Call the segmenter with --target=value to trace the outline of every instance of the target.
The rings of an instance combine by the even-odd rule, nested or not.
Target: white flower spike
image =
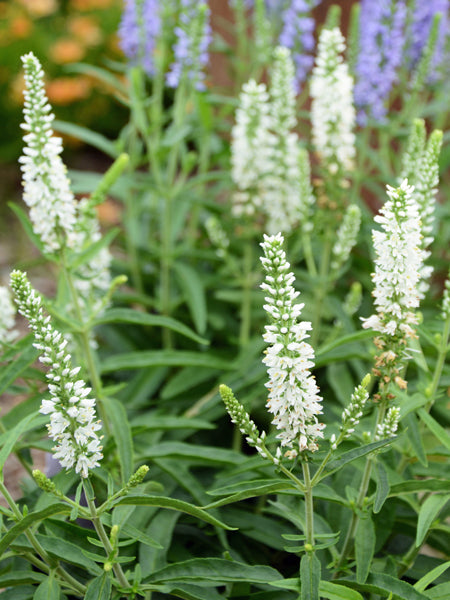
[[[311,322],[298,321],[304,304],[294,302],[300,293],[293,289],[294,275],[288,271],[290,267],[283,249],[283,236],[279,233],[273,236],[264,236],[263,248],[265,256],[260,259],[267,274],[265,281],[261,286],[267,294],[264,308],[271,318],[271,324],[265,327],[264,340],[270,345],[263,360],[268,369],[269,381],[266,386],[269,390],[268,409],[274,416],[273,423],[280,432],[277,437],[281,440],[281,445],[289,449],[286,455],[293,459],[299,452],[318,450],[317,439],[322,438],[325,425],[319,422],[317,416],[322,413],[321,399],[315,379],[309,371],[314,365],[314,350],[305,340],[311,327]]]
[[[55,441],[54,456],[66,470],[72,468],[84,478],[88,477],[90,469],[98,466],[103,456],[100,438],[97,433],[101,428],[101,423],[96,419],[95,400],[89,397],[91,390],[82,379],[77,379],[80,368],[71,366],[71,356],[66,350],[67,342],[60,333],[51,326],[50,317],[44,317],[41,298],[31,286],[25,274],[19,271],[13,271],[11,275],[11,284],[20,313],[27,319],[34,334],[35,341],[34,346],[43,353],[39,360],[50,368],[46,375],[51,398],[42,400],[40,413],[50,415],[50,422],[48,426],[49,437]]]

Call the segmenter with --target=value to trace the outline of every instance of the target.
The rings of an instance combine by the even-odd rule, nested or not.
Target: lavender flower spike
[[[282,16],[283,26],[279,39],[280,45],[289,48],[296,68],[295,81],[296,92],[298,92],[308,73],[312,68],[314,60],[312,55],[315,45],[314,35],[315,23],[314,19],[310,15],[311,9],[318,4],[321,0],[291,0],[285,9]]]
[[[200,90],[204,89],[204,76],[203,69],[209,61],[208,50],[212,35],[209,22],[210,10],[206,3],[199,3],[195,0],[181,0],[181,7],[178,25],[175,29],[177,40],[173,49],[175,59],[171,66],[166,78],[167,86],[176,88],[184,75]]]
[[[34,232],[39,236],[46,252],[54,253],[66,244],[66,235],[73,230],[76,219],[75,215],[76,207],[74,197],[70,189],[70,183],[66,173],[66,168],[60,156],[62,149],[62,138],[54,137],[51,125],[54,118],[45,93],[43,78],[44,74],[40,63],[33,53],[22,56],[25,78],[24,122],[21,126],[27,132],[24,138],[26,145],[20,159],[25,202],[30,208],[30,215]]]
[[[124,9],[119,27],[119,44],[126,57],[131,60],[133,64],[141,64],[147,74],[152,75],[155,70],[153,55],[155,50],[156,40],[161,28],[161,20],[159,12],[159,4],[158,0],[125,0],[125,4]]]
[[[294,275],[288,271],[290,267],[283,249],[283,236],[279,233],[273,236],[265,236],[262,245],[265,256],[260,259],[267,274],[261,287],[267,294],[264,308],[270,317],[271,323],[265,327],[264,341],[270,345],[263,360],[268,369],[269,381],[266,385],[269,391],[269,397],[267,403],[268,410],[274,415],[273,423],[280,432],[277,437],[281,440],[281,445],[290,449],[285,455],[292,459],[300,452],[308,450],[312,452],[318,450],[317,439],[322,438],[325,425],[318,421],[318,415],[322,414],[321,399],[315,379],[310,372],[310,368],[314,366],[314,350],[305,340],[311,327],[311,322],[298,321],[304,304],[294,302],[300,293],[293,289]]]
[[[371,117],[377,121],[382,121],[386,114],[386,105],[388,97],[397,78],[397,70],[401,64],[405,39],[404,30],[407,12],[404,0],[362,0],[360,15],[360,49],[356,66],[355,105],[359,108],[358,121],[362,126],[367,122],[367,118]]]
[[[82,379],[77,379],[79,367],[72,368],[70,355],[66,350],[67,342],[59,331],[54,329],[50,322],[50,317],[44,317],[41,298],[31,286],[25,274],[15,270],[11,275],[11,284],[20,313],[26,318],[34,334],[35,341],[34,346],[43,353],[39,360],[50,368],[46,375],[51,398],[42,400],[40,412],[51,416],[48,427],[49,437],[55,441],[54,452],[62,467],[68,469],[72,468],[84,478],[88,477],[90,469],[99,466],[99,462],[102,458],[102,448],[97,431],[102,428],[100,421],[96,420],[95,399],[89,397],[91,390]]]

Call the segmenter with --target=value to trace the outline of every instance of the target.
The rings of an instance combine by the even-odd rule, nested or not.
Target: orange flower
[[[84,44],[88,46],[94,46],[98,44],[102,41],[102,35],[100,29],[95,21],[92,17],[84,16],[72,16],[68,22],[68,28],[71,34],[78,39]]]
[[[11,21],[9,25],[9,30],[14,38],[26,38],[30,34],[32,27],[32,22],[27,17],[19,16]]]
[[[20,0],[21,4],[25,7],[30,14],[36,17],[41,17],[46,16],[55,12],[58,8],[58,3],[54,0]]]
[[[56,63],[61,64],[73,62],[76,62],[82,59],[85,53],[85,49],[83,47],[77,40],[71,39],[59,39],[50,47],[50,58]]]
[[[87,97],[90,91],[91,87],[89,79],[80,77],[75,78],[65,77],[61,77],[55,79],[48,84],[47,89],[47,93],[49,101],[54,104],[65,105],[69,104],[74,101],[81,100]]]
[[[73,8],[79,10],[91,10],[107,8],[113,5],[117,5],[118,4],[117,0],[72,0],[71,4],[72,4]]]

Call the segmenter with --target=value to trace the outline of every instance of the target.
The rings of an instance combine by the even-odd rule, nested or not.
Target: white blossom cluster
[[[263,360],[268,369],[269,381],[266,385],[269,391],[267,405],[269,412],[274,415],[273,423],[280,432],[277,437],[281,440],[281,446],[291,449],[285,454],[292,458],[304,450],[314,451],[318,449],[317,439],[322,438],[325,425],[319,422],[317,416],[322,413],[321,399],[315,379],[309,371],[314,365],[314,350],[305,340],[311,327],[311,322],[298,321],[304,304],[294,302],[300,293],[293,289],[294,275],[288,271],[290,267],[283,249],[283,236],[279,233],[273,236],[265,236],[262,245],[265,256],[260,259],[267,274],[265,281],[261,286],[267,294],[264,308],[271,318],[271,324],[265,327],[264,341],[270,345]]]
[[[299,142],[298,135],[291,129],[296,125],[295,110],[295,68],[289,49],[280,46],[275,49],[270,91],[271,101],[272,126],[275,134],[271,158],[272,165],[267,177],[267,189],[265,199],[265,209],[267,216],[266,230],[271,234],[291,231],[300,219],[301,207],[303,200],[301,196]]]
[[[231,155],[232,168],[231,172],[233,180],[238,189],[234,195],[233,213],[237,216],[244,214],[251,215],[262,210],[266,185],[265,177],[272,167],[272,155],[273,135],[270,131],[272,127],[272,119],[270,113],[269,96],[265,84],[257,84],[254,80],[250,80],[242,88],[239,107],[236,112],[236,122],[232,130]]]
[[[232,178],[238,189],[234,196],[233,212],[236,216],[262,214],[267,218],[266,228],[269,233],[290,232],[300,221],[305,229],[314,199],[310,182],[310,172],[307,152],[300,149],[298,135],[291,130],[296,126],[295,107],[295,69],[289,49],[279,46],[274,50],[270,90],[270,95],[264,84],[257,84],[253,79],[246,83],[240,96],[240,105],[236,112],[236,123],[232,131]]]
[[[355,111],[353,103],[353,79],[349,73],[348,66],[343,60],[341,54],[345,49],[344,39],[338,27],[331,29],[324,28],[320,34],[316,64],[312,72],[311,85],[311,115],[313,142],[317,152],[331,174],[341,171],[350,171],[354,168],[355,146]]]
[[[50,438],[55,441],[54,456],[66,470],[72,468],[84,478],[88,477],[90,469],[99,466],[99,462],[102,458],[102,448],[98,432],[101,428],[101,423],[96,418],[95,399],[89,397],[91,390],[82,379],[77,379],[80,367],[72,367],[70,354],[66,350],[67,342],[60,333],[52,327],[49,316],[44,318],[41,298],[31,286],[25,274],[19,271],[13,271],[11,275],[11,284],[20,313],[27,319],[35,337],[34,346],[43,353],[39,360],[50,369],[46,375],[51,398],[42,400],[40,412],[50,415],[50,422],[47,427]]]
[[[357,205],[352,204],[347,207],[341,224],[336,235],[336,240],[332,250],[332,255],[331,268],[337,270],[343,265],[350,255],[352,248],[355,246],[360,228],[361,220],[361,211]]]
[[[24,106],[24,122],[21,127],[27,132],[23,138],[26,144],[23,150],[23,155],[20,159],[24,192],[24,200],[30,209],[30,216],[35,233],[40,237],[46,252],[53,253],[65,244],[65,235],[73,230],[76,218],[76,209],[74,197],[71,191],[66,168],[60,156],[62,149],[62,139],[53,136],[51,125],[54,118],[44,90],[44,74],[40,63],[34,54],[30,53],[22,57],[25,77]]]
[[[382,231],[373,231],[372,236],[376,256],[375,271],[372,275],[374,287],[373,295],[377,313],[367,319],[363,319],[363,327],[373,329],[389,336],[397,336],[403,339],[414,335],[417,318],[414,309],[419,306],[420,298],[418,287],[425,253],[421,246],[421,226],[418,206],[413,197],[413,189],[405,179],[399,188],[387,187],[388,200],[380,210],[380,214],[374,218],[382,227]]]
[[[0,345],[11,342],[17,335],[17,331],[13,330],[15,323],[15,315],[16,311],[12,301],[9,289],[5,286],[0,286]]]

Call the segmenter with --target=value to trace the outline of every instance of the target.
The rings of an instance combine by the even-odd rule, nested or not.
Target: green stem
[[[332,245],[332,239],[331,241],[332,230],[329,225],[325,233],[325,238],[321,260],[318,286],[315,299],[315,308],[313,316],[313,328],[311,338],[311,343],[314,348],[317,345],[319,338],[321,326],[322,306],[328,289],[328,276]]]
[[[90,513],[90,517],[98,536],[104,547],[105,552],[108,557],[113,556],[113,548],[108,537],[97,511],[94,493],[92,486],[89,480],[85,478],[83,485],[88,506]],[[115,575],[120,585],[124,588],[130,588],[130,585],[119,563],[114,562],[112,567]]]
[[[371,477],[373,462],[373,456],[369,455],[366,460],[365,466],[359,492],[354,509],[351,520],[340,556],[336,566],[337,568],[335,575],[336,577],[342,565],[351,549],[359,519],[359,513],[363,506],[369,486]],[[384,418],[387,406],[387,400],[383,399],[380,404],[380,405],[374,430],[374,435],[376,432],[378,427],[382,422]]]
[[[97,405],[100,417],[106,433],[110,435],[111,431],[106,411],[103,402],[103,394],[101,378],[98,373],[92,347],[90,341],[88,332],[83,327],[79,333],[83,352],[86,362],[90,380],[97,401]],[[72,274],[66,263],[64,254],[62,260],[62,264],[69,287],[75,311],[76,318],[80,324],[83,324],[83,316],[76,288],[74,282]]]
[[[302,236],[303,250],[306,263],[308,270],[311,277],[317,277],[317,270],[313,254],[310,235],[306,232],[302,232]]]
[[[67,583],[72,590],[84,597],[87,587],[80,583],[68,573],[59,565],[59,561],[49,556],[45,549],[41,545],[34,534],[34,533],[28,530],[24,532],[27,538],[37,555],[39,555],[48,566],[50,570],[54,570],[57,575]],[[2,480],[0,480],[0,491],[4,497],[17,520],[20,521],[24,518],[19,508],[7,489]]]
[[[444,364],[447,353],[450,334],[450,313],[445,321],[444,328],[441,339],[438,353],[438,357],[435,368],[429,394],[430,399],[425,407],[428,412],[430,411],[435,399]]]
[[[306,460],[302,462],[302,467],[304,479],[305,514],[305,531],[306,543],[314,547],[314,521],[313,498],[313,485],[310,477],[309,464]]]

